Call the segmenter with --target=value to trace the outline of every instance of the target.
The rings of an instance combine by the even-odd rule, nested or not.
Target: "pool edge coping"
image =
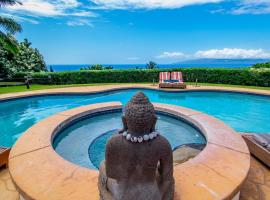
[[[231,176],[240,180],[236,184],[234,180],[230,180],[236,187],[230,193],[226,195],[220,191],[223,195],[224,199],[228,199],[233,197],[238,193],[240,188],[247,176],[250,163],[250,155],[246,145],[241,136],[232,129],[219,120],[205,114],[201,112],[178,106],[155,103],[156,110],[178,116],[189,121],[200,129],[207,139],[207,144],[205,149],[196,157],[174,168],[174,175],[185,173],[186,169],[192,168],[194,173],[199,170],[207,171],[209,173],[216,176],[225,182],[223,173],[221,176],[219,171],[226,171],[227,176]],[[55,174],[67,173],[50,164],[52,161],[62,167],[69,169],[73,174],[75,169],[78,174],[80,170],[87,175],[88,179],[95,179],[94,183],[89,183],[94,189],[93,194],[95,198],[99,196],[96,183],[97,179],[97,171],[84,168],[76,165],[65,160],[56,153],[52,147],[52,140],[56,133],[65,127],[62,123],[71,123],[71,121],[86,115],[90,112],[97,112],[103,109],[113,109],[122,107],[122,104],[118,102],[110,102],[108,103],[93,104],[88,106],[84,106],[68,110],[54,115],[38,123],[26,131],[26,133],[16,142],[11,151],[10,156],[10,173],[13,181],[20,192],[25,197],[29,199],[45,199],[36,197],[35,195],[40,195],[40,191],[30,195],[28,190],[32,187],[28,183],[28,189],[22,188],[25,187],[25,183],[21,184],[28,178],[17,173],[24,164],[24,169],[29,169],[30,177],[38,178],[39,174],[33,175],[33,170],[25,158],[29,156],[40,160],[34,164],[40,171],[46,173],[40,163],[46,164],[50,168],[61,171]],[[225,170],[223,165],[218,169],[208,165],[215,165],[218,161],[211,164],[211,160],[206,157],[219,158],[216,153],[227,155],[227,159],[230,163],[231,167],[235,165],[233,168],[238,171],[242,176],[235,177],[234,173]],[[183,178],[179,180],[176,178],[176,196],[181,195],[181,199],[190,199],[182,197],[182,192],[187,190],[183,184]],[[241,158],[245,169],[241,169],[237,168],[237,163],[231,161],[234,156]],[[193,186],[198,190],[199,194],[211,194],[202,188],[198,188],[198,186]],[[51,162],[49,162],[41,156],[45,152],[49,155]],[[218,135],[215,131],[218,126],[224,130]],[[22,151],[24,142],[30,146]],[[227,139],[221,134],[230,134]],[[20,167],[16,166],[16,162],[20,161]],[[189,179],[192,179],[192,175],[188,174]],[[31,145],[36,145],[36,140],[38,144],[35,148]],[[57,199],[57,197],[52,197],[48,199]],[[200,172],[197,176],[203,176]],[[41,145],[39,142],[46,142]],[[73,178],[77,179],[74,173]],[[38,127],[43,125],[43,129]],[[35,158],[35,153],[39,155]],[[208,180],[210,185],[212,180]],[[20,153],[16,152],[19,148]],[[61,180],[58,185],[61,186]],[[188,196],[193,194],[184,194]],[[235,139],[238,142],[234,143]],[[33,133],[37,133],[39,131],[38,135]],[[39,137],[43,135],[44,137]],[[230,157],[229,155],[234,155]],[[38,180],[43,180],[43,178]]]
[[[172,89],[160,88],[156,85],[146,84],[127,84],[123,85],[105,85],[95,86],[75,87],[59,88],[40,90],[22,92],[14,93],[0,94],[0,103],[5,101],[25,98],[30,97],[36,97],[50,95],[81,95],[94,94],[110,92],[117,91],[132,89],[147,89],[168,92],[193,92],[200,91],[227,92],[247,94],[265,96],[270,96],[270,91],[266,90],[253,89],[245,88],[227,87],[213,86],[188,86],[187,89]]]

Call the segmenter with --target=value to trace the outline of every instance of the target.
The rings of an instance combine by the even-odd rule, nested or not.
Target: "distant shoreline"
[[[158,64],[158,67],[161,68],[247,68],[251,66],[253,64],[211,64],[207,63],[209,64]],[[68,71],[72,71],[79,70],[82,68],[87,67],[93,65],[91,64],[82,64],[70,65],[66,64],[68,65],[47,65],[47,67],[49,70],[51,66],[55,72]],[[146,65],[147,64],[101,64],[104,66],[112,66],[114,70],[115,69],[133,69],[137,68],[141,69],[145,69]]]

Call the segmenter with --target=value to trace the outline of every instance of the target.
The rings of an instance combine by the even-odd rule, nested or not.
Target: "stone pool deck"
[[[241,194],[240,199],[247,200],[265,200],[270,199],[270,170],[259,162],[253,156],[251,159],[251,166],[249,174],[247,179],[244,183],[241,189]],[[24,97],[36,95],[57,94],[80,93],[90,93],[95,92],[106,91],[115,89],[136,88],[141,88],[158,89],[158,85],[154,86],[150,84],[122,84],[120,85],[111,85],[95,86],[77,87],[45,90],[25,92],[8,94],[0,95],[0,100],[12,99],[19,97]],[[18,193],[12,183],[9,174],[7,170],[0,169],[0,200],[11,200],[19,198]],[[259,94],[266,95],[270,95],[270,91],[243,88],[208,86],[201,86],[197,87],[193,86],[188,86],[187,90],[180,90],[183,91],[196,91],[200,90],[227,91],[231,91],[249,93]],[[180,89],[164,89],[171,91],[177,91]]]
[[[255,158],[253,156],[251,159],[251,165],[249,173],[247,179],[243,185],[241,189],[241,193],[240,200],[269,200],[270,198],[270,170],[264,165]],[[3,200],[19,200],[19,194],[12,183],[11,178],[9,174],[8,169],[2,169],[4,168],[0,169],[0,199]]]

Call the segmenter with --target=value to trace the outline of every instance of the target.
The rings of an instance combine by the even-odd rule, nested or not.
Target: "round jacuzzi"
[[[106,144],[109,139],[113,134],[117,134],[117,131],[122,128],[121,115],[122,115],[121,110],[112,110],[114,111],[99,112],[91,115],[85,116],[69,126],[56,135],[53,141],[53,147],[58,154],[67,160],[81,166],[93,169],[98,169],[102,159],[104,161]],[[186,122],[181,119],[171,115],[160,112],[157,113],[158,119],[156,128],[170,143],[173,151],[174,150],[181,146],[188,144],[194,144],[203,145],[207,142],[201,132],[189,123]]]
[[[9,158],[9,170],[12,180],[23,199],[29,200],[36,199],[44,199],[57,200],[61,199],[70,200],[78,199],[82,200],[99,199],[98,180],[99,172],[97,168],[100,162],[104,157],[105,144],[112,134],[117,134],[117,129],[122,128],[121,117],[122,104],[118,102],[110,102],[85,106],[65,111],[54,115],[34,125],[24,133],[12,148]],[[172,105],[155,103],[154,106],[158,116],[157,128],[169,141],[173,149],[179,150],[178,146],[183,144],[190,143],[206,144],[205,148],[194,158],[180,164],[174,165],[173,172],[175,183],[175,190],[174,199],[180,199],[184,200],[193,199],[238,199],[240,189],[247,176],[250,165],[250,157],[248,149],[242,137],[221,121],[198,111]]]

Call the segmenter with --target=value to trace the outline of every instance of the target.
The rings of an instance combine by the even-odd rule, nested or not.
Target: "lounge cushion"
[[[163,80],[164,83],[171,83],[171,80]]]
[[[268,134],[254,134],[253,136],[252,134],[252,138],[256,141],[255,142],[269,151],[270,151],[270,135]]]
[[[170,72],[161,72],[160,71],[159,78],[160,83],[164,83],[165,81],[170,80]]]
[[[174,80],[178,80],[179,82],[183,82],[183,79],[182,72],[172,72],[171,75],[171,79]]]

